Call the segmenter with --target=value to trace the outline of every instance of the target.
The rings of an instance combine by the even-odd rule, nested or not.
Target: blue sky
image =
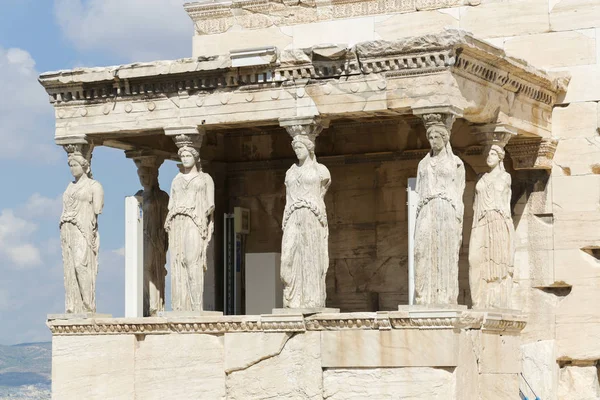
[[[45,325],[46,314],[64,312],[64,289],[58,225],[62,193],[71,179],[64,150],[54,144],[54,113],[47,96],[37,81],[40,72],[79,67],[102,66],[160,59],[171,59],[191,56],[192,24],[182,7],[184,0],[2,0],[0,19],[0,157],[0,250],[0,345],[49,340],[51,335]],[[105,192],[105,208],[99,220],[101,243],[100,265],[97,286],[97,312],[122,316],[124,307],[124,261],[122,255],[124,240],[124,197],[135,193],[139,188],[135,166],[120,150],[100,147],[94,151],[92,166],[94,177],[103,185]],[[175,163],[165,163],[161,169],[160,185],[167,191],[177,171]]]

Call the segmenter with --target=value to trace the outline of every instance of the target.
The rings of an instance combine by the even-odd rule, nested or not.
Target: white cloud
[[[0,311],[6,311],[10,309],[9,304],[10,296],[8,291],[6,290],[0,289]]]
[[[13,211],[9,209],[4,209],[0,214],[0,255],[8,259],[11,265],[21,269],[33,267],[40,265],[42,261],[39,249],[32,243],[30,237],[38,228],[37,224],[14,215]]]
[[[36,218],[41,217],[53,219],[58,219],[62,209],[62,195],[60,195],[55,198],[46,197],[38,193],[35,193],[30,196],[25,205],[18,211],[30,218]]]
[[[24,244],[9,246],[3,250],[12,261],[16,264],[21,267],[28,267],[33,266],[40,265],[42,262],[39,249],[30,243],[24,243]]]
[[[192,21],[181,6],[188,1],[182,0],[54,0],[55,16],[65,36],[81,51],[107,51],[129,62],[146,61],[187,57],[191,56],[191,38],[194,34]]]
[[[0,46],[0,86],[3,90],[4,95],[0,97],[0,143],[0,159],[17,159],[27,155],[29,160],[36,162],[55,162],[60,156],[59,148],[53,144],[53,110],[48,101],[48,96],[37,80],[38,74],[35,68],[35,62],[28,52],[17,48],[5,49]]]
[[[45,256],[55,256],[61,254],[61,242],[58,234],[57,234],[41,242],[40,247]]]
[[[113,253],[120,256],[124,257],[125,255],[125,249],[126,248],[122,247],[121,248],[113,250],[112,249],[112,253]]]
[[[38,230],[38,222],[49,219],[54,220],[57,224],[62,208],[62,196],[53,199],[34,192],[29,198],[26,203],[14,210],[9,208],[0,211],[0,257],[6,260],[9,264],[18,269],[32,267],[42,264],[41,252],[47,255],[57,255],[61,246],[56,236],[36,244],[32,237]]]
[[[0,242],[3,242],[11,240],[19,240],[30,235],[37,230],[37,225],[34,223],[19,217],[15,216],[13,210],[9,209],[4,209],[0,214]]]

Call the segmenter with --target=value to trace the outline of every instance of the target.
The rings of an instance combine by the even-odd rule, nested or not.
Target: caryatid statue
[[[168,210],[169,195],[160,189],[158,180],[159,168],[164,159],[156,155],[133,151],[127,152],[127,156],[133,159],[137,167],[138,176],[143,189],[135,194],[142,198],[143,222],[143,247],[144,251],[143,260],[143,316],[156,316],[159,311],[164,311],[165,295],[165,279],[167,272],[165,267],[168,244],[168,236],[164,226]]]
[[[292,146],[298,160],[297,164],[292,165],[285,175],[286,201],[282,224],[283,231],[281,261],[281,278],[284,286],[283,303],[285,308],[324,308],[326,304],[326,275],[329,264],[328,247],[328,225],[324,197],[331,183],[330,171],[317,161],[315,154],[315,141],[323,126],[317,118],[310,121],[287,121],[280,124],[286,127],[292,138]]]
[[[181,172],[177,174],[172,183],[165,228],[168,234],[171,262],[171,289],[172,307],[173,311],[203,311],[204,274],[207,268],[207,249],[213,233],[214,185],[212,178],[201,170],[199,148],[201,144],[201,134],[192,135],[180,134],[174,138],[182,164]]]
[[[96,313],[95,290],[98,267],[99,239],[97,219],[103,208],[104,194],[100,183],[92,179],[90,164],[91,160],[92,145],[84,144],[72,144],[63,146],[68,154],[68,164],[74,179],[68,186],[63,195],[63,209],[60,221],[60,230],[62,253],[64,269],[65,299],[65,305],[66,313]]]
[[[431,151],[419,162],[416,185],[416,191],[420,197],[416,213],[415,240],[415,296],[416,304],[440,305],[447,304],[456,304],[459,292],[458,279],[458,262],[462,236],[463,215],[464,207],[462,198],[465,186],[465,175],[464,164],[453,152],[450,142],[450,131],[454,117],[450,114],[433,113],[422,115]]]
[[[513,282],[514,240],[514,227],[511,215],[511,175],[505,171],[503,163],[505,151],[499,144],[486,147],[485,152],[487,156],[486,162],[491,171],[482,174],[475,187],[474,212],[472,229],[469,246],[469,279],[473,308],[496,308],[507,309],[511,308],[511,298]]]

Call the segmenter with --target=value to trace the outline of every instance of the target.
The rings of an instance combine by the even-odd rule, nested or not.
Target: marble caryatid
[[[186,135],[179,135],[174,139],[179,148],[178,154],[183,166],[181,172],[173,179],[165,226],[168,236],[171,259],[171,295],[173,311],[203,311],[204,274],[207,268],[207,249],[213,233],[214,185],[212,178],[201,170],[199,151],[194,147],[192,139]]]
[[[418,166],[416,189],[420,199],[417,208],[415,232],[415,304],[439,305],[446,304],[457,304],[458,291],[458,261],[461,242],[464,205],[462,199],[465,186],[465,172],[463,162],[454,154],[449,140],[451,124],[443,114],[424,114],[423,118],[426,127],[427,137],[432,149],[420,162]]]
[[[315,129],[297,125],[297,133],[291,128],[287,128],[293,135],[292,146],[298,160],[287,172],[285,177],[286,201],[282,224],[283,230],[281,264],[281,278],[284,286],[283,303],[285,308],[324,308],[326,304],[326,275],[329,264],[328,247],[328,225],[324,197],[331,183],[330,172],[325,166],[317,162],[315,155],[315,141],[317,133],[306,134],[305,129]]]
[[[63,195],[63,209],[60,221],[60,230],[62,253],[64,267],[65,301],[65,313],[96,313],[95,288],[98,269],[99,237],[97,219],[103,208],[103,189],[99,182],[92,179],[90,165],[91,151],[82,151],[82,145],[69,145],[64,147],[68,153],[68,164],[74,179],[68,186]]]
[[[497,145],[492,145],[489,149],[486,162],[490,171],[482,175],[475,187],[474,212],[472,229],[469,246],[469,279],[473,308],[496,308],[509,309],[511,305],[511,297],[513,281],[514,239],[514,226],[512,221],[510,204],[511,196],[511,176],[505,171],[503,163],[505,152],[503,148]]]
[[[142,197],[144,242],[143,246],[144,250],[143,261],[144,268],[143,293],[143,316],[156,316],[158,312],[164,310],[165,296],[165,279],[167,272],[165,266],[168,247],[168,236],[165,230],[164,225],[168,211],[169,194],[160,189],[158,180],[159,168],[164,160],[155,155],[137,155],[132,157],[137,167],[138,176],[143,189],[137,192],[136,196]]]

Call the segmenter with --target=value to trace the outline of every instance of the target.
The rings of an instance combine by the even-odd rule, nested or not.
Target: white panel
[[[419,201],[419,197],[416,191],[416,178],[408,178],[407,194],[408,216],[408,268],[409,278],[408,276],[409,284],[409,305],[414,304],[414,292],[415,288],[414,267],[414,239],[417,205]]]
[[[283,286],[280,277],[280,253],[248,253],[245,258],[246,262],[245,287],[246,285],[246,315],[271,314],[273,308],[283,308]]]
[[[143,217],[141,204],[141,200],[134,196],[125,197],[125,285],[125,317],[130,318],[143,317]]]

